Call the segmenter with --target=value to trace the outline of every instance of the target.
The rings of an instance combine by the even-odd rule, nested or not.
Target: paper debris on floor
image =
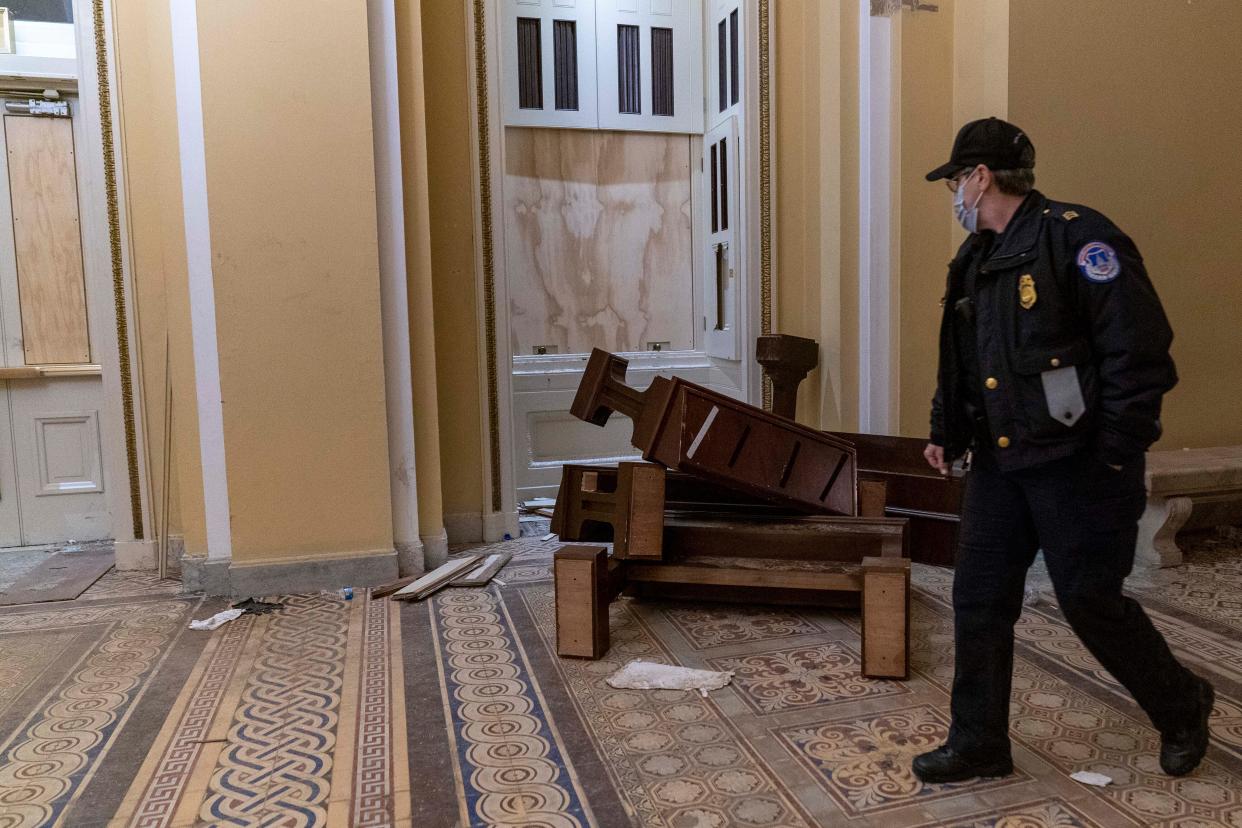
[[[1071,774],[1070,778],[1074,780],[1085,784],[1102,787],[1109,785],[1113,780],[1109,777],[1099,773],[1087,771],[1079,771]]]
[[[219,612],[209,618],[200,620],[192,620],[189,625],[189,629],[202,631],[213,630],[239,617],[244,613],[243,609],[232,608]]]
[[[618,689],[646,689],[698,690],[703,697],[707,697],[709,691],[722,688],[730,683],[734,672],[718,672],[688,668],[636,660],[631,662],[606,679],[609,685]]]

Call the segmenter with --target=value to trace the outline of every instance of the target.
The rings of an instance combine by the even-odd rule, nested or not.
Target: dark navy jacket
[[[945,447],[949,462],[965,453],[975,439],[987,439],[1001,469],[1011,472],[1087,450],[1108,464],[1123,465],[1141,455],[1161,434],[1160,416],[1162,396],[1178,382],[1169,348],[1173,333],[1135,244],[1102,214],[1083,206],[1054,202],[1032,191],[990,250],[974,234],[965,241],[949,268],[940,338],[939,384],[932,405],[931,442]],[[973,301],[979,371],[987,422],[981,426],[968,417],[955,332],[955,307],[964,294],[964,275],[977,265]]]

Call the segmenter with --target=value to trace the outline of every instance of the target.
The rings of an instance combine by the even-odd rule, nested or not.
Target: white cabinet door
[[[705,135],[705,151],[703,185],[705,197],[706,248],[702,267],[704,307],[704,350],[709,356],[729,360],[740,360],[740,336],[739,315],[741,244],[739,198],[741,190],[737,119],[730,118]]]
[[[597,39],[599,128],[605,129],[639,130],[690,133],[701,133],[703,128],[702,38],[701,33],[702,9],[699,3],[685,0],[599,0],[597,8]]]
[[[595,0],[504,0],[500,22],[502,105],[505,125],[526,126],[593,128],[597,127],[596,85]]]

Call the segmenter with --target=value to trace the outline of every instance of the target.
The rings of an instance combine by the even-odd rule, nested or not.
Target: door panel
[[[20,528],[20,515],[11,426],[9,400],[9,382],[0,382],[0,547],[16,546],[22,543]]]
[[[92,365],[83,264],[82,221],[103,222],[102,205],[82,205],[79,194],[76,122],[73,117],[4,113],[0,137],[0,368],[6,369],[0,416],[0,547],[100,539],[112,536],[107,504],[100,422],[104,389],[97,365]],[[69,113],[76,113],[76,99],[68,97]],[[58,373],[40,376],[53,365]]]
[[[16,453],[17,486],[21,510],[24,545],[72,540],[95,540],[112,536],[105,495],[98,416],[101,405],[101,380],[97,377],[66,377],[10,382],[11,425]]]
[[[12,218],[13,245],[16,257],[25,363],[30,365],[90,362],[72,124],[69,118],[4,115]]]

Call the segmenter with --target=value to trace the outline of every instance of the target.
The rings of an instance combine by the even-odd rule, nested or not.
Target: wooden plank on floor
[[[64,601],[76,599],[114,565],[115,557],[111,547],[70,552],[62,551],[51,555],[28,572],[4,592],[0,592],[0,607],[54,601]]]

